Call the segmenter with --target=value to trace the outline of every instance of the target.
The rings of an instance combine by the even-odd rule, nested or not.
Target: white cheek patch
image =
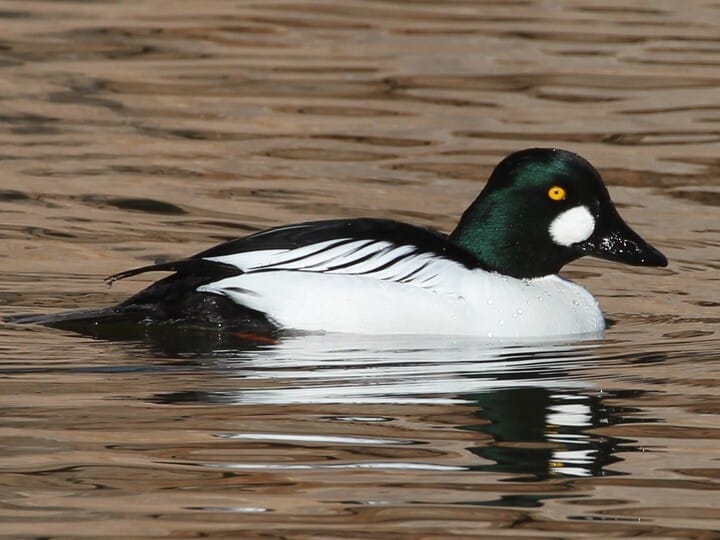
[[[553,241],[559,245],[568,247],[573,244],[587,240],[593,233],[595,226],[595,220],[589,210],[584,206],[578,206],[567,210],[558,215],[551,223],[549,229],[549,233]]]

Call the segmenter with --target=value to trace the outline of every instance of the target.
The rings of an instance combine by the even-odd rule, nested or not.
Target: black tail
[[[35,324],[60,327],[64,325],[85,324],[95,324],[104,322],[137,321],[137,313],[135,313],[135,317],[131,317],[130,313],[119,310],[115,307],[105,308],[69,311],[47,314],[36,314],[14,315],[3,318],[4,322],[19,324]]]
[[[90,327],[95,328],[129,324],[142,326],[171,323],[177,325],[212,328],[216,330],[220,327],[245,329],[249,331],[272,332],[277,327],[270,322],[264,314],[237,304],[228,297],[196,291],[198,287],[212,280],[205,276],[187,275],[176,273],[158,281],[126,300],[112,307],[36,315],[16,315],[4,318],[6,322],[21,324],[37,324],[70,330],[82,333],[95,333],[86,331]]]
[[[253,347],[268,343],[276,337],[276,329],[262,314],[245,310],[240,306],[231,306],[229,300],[218,296],[215,314],[222,310],[226,315],[233,315],[222,325],[211,323],[205,318],[158,319],[158,314],[135,306],[129,308],[120,306],[38,315],[17,315],[4,318],[6,322],[21,324],[35,324],[47,326],[105,341],[120,342],[141,342],[147,344],[154,353],[172,356],[179,354],[205,354],[213,351]]]
[[[105,278],[105,282],[110,285],[116,281],[148,272],[163,271],[177,272],[183,275],[204,276],[209,280],[219,279],[242,273],[239,269],[231,265],[207,260],[200,258],[190,258],[180,260],[153,264],[124,271],[117,273]]]

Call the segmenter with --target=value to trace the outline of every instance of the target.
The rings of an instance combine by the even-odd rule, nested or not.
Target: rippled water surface
[[[299,336],[274,343],[241,344],[222,336],[150,332],[145,335],[88,337],[39,327],[0,325],[0,531],[15,538],[104,536],[250,538],[718,538],[720,534],[719,252],[720,240],[720,3],[709,1],[422,1],[98,2],[4,1],[0,7],[0,315],[108,305],[138,290],[152,278],[137,278],[105,289],[103,276],[157,259],[187,255],[229,238],[280,223],[341,216],[390,217],[449,231],[502,155],[523,147],[550,144],[582,153],[601,170],[625,219],[672,260],[668,269],[631,268],[590,259],[574,263],[565,273],[593,291],[613,324],[603,340],[526,346],[424,337]]]

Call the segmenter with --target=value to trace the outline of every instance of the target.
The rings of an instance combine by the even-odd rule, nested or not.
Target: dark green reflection
[[[606,467],[621,460],[616,455],[621,446],[623,452],[635,450],[630,440],[598,435],[591,432],[594,428],[633,421],[623,415],[633,410],[606,406],[603,401],[609,397],[619,397],[618,393],[595,395],[543,387],[500,390],[471,396],[479,406],[477,416],[487,422],[465,428],[491,435],[493,440],[490,444],[469,448],[476,455],[493,463],[486,465],[478,465],[472,469],[523,475],[526,480],[541,480],[553,476],[581,477],[621,474]]]

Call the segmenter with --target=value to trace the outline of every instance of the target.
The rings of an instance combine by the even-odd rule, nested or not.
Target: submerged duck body
[[[666,266],[667,259],[633,232],[618,215],[599,173],[579,155],[557,149],[529,149],[509,155],[497,166],[481,194],[465,212],[453,234],[448,235],[390,220],[366,218],[312,222],[275,228],[216,246],[186,259],[134,269],[110,277],[110,282],[150,271],[171,271],[170,275],[113,308],[58,315],[32,321],[58,325],[82,319],[102,323],[120,319],[141,322],[184,321],[266,329],[387,334],[469,335],[516,338],[562,336],[601,332],[606,322],[594,297],[582,287],[557,275],[564,265],[586,254],[635,265]]]

